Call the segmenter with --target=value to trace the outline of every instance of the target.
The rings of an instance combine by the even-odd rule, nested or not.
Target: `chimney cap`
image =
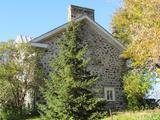
[[[95,10],[90,8],[78,6],[76,5],[72,5],[72,3],[69,7],[73,8],[86,10],[89,11],[95,11]]]
[[[94,13],[94,9],[86,8],[87,7],[82,7],[74,5],[70,5],[68,9],[68,21],[75,20],[75,19],[80,17],[86,15],[94,21],[95,20]]]

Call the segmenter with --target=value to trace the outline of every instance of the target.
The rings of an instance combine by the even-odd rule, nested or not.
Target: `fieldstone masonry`
[[[94,21],[95,17],[94,19],[94,10],[89,8],[79,7],[80,6],[71,5],[70,7],[69,5],[68,14],[68,21],[70,21],[80,17],[86,15]]]
[[[126,107],[126,103],[125,98],[123,92],[123,88],[121,76],[125,69],[125,61],[121,58],[119,57],[121,53],[121,51],[113,46],[107,40],[90,28],[87,24],[83,23],[81,26],[80,34],[79,34],[82,41],[82,46],[88,45],[88,51],[86,54],[86,56],[91,58],[90,64],[88,65],[88,69],[91,73],[92,74],[96,75],[94,74],[100,75],[100,79],[97,83],[95,87],[95,88],[100,90],[99,96],[104,98],[104,87],[114,87],[115,89],[115,101],[109,102],[106,104],[106,108],[117,109],[123,109]],[[58,45],[59,40],[63,39],[63,34],[58,34],[58,35],[47,39],[42,43],[46,43],[49,45],[47,50],[46,50],[41,62],[45,71],[45,74],[48,76],[51,69],[49,66],[49,62],[54,58],[55,58],[58,53]]]
[[[95,75],[95,74],[100,76],[100,80],[98,81],[94,87],[95,89],[99,89],[99,97],[103,97],[104,99],[104,88],[107,87],[113,87],[115,90],[115,101],[111,101],[106,103],[106,109],[121,110],[126,108],[126,101],[124,96],[123,89],[122,78],[121,80],[122,75],[126,69],[126,64],[124,59],[119,57],[122,53],[123,52],[113,45],[107,40],[109,38],[105,38],[101,35],[86,22],[82,22],[80,27],[79,36],[82,40],[81,45],[84,46],[88,45],[88,50],[85,57],[87,57],[91,58],[91,60],[87,68],[91,73]],[[45,53],[43,57],[40,61],[43,67],[46,76],[49,77],[49,73],[51,70],[49,64],[52,59],[55,58],[58,53],[59,49],[58,48],[58,42],[64,38],[64,36],[63,31],[59,33],[54,35],[54,36],[47,38],[40,43],[43,43],[48,44],[48,48],[45,51]],[[87,15],[88,16],[93,20],[94,20],[94,10],[71,5],[69,9],[69,20],[72,20],[83,15]],[[43,102],[44,102],[41,96],[37,96],[37,100]]]

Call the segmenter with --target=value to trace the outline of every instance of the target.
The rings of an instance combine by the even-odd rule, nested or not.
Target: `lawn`
[[[103,120],[160,120],[160,109],[156,109],[154,110],[147,110],[143,111],[129,112],[119,112],[113,113],[113,116],[112,117],[108,117],[105,119]],[[36,117],[34,118],[26,119],[29,120],[40,120],[40,119]]]
[[[115,114],[111,117],[109,117],[103,120],[160,120],[160,109],[156,109],[154,110],[147,110],[143,111],[129,112],[121,112],[113,113]]]

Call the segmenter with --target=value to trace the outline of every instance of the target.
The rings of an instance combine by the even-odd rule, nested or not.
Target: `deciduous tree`
[[[144,81],[144,79],[148,74],[149,76],[152,72],[156,72],[159,73],[160,63],[160,49],[159,51],[160,45],[160,1],[158,0],[123,0],[123,7],[116,12],[113,18],[112,27],[112,29],[113,35],[125,45],[127,46],[127,48],[124,52],[123,55],[126,59],[130,59],[132,61],[131,65],[131,69],[129,71],[124,77],[124,85],[125,91],[127,94],[129,102],[130,103],[134,102],[130,98],[134,96],[135,101],[145,96],[150,87],[142,88],[146,85],[148,87],[150,82],[149,78],[148,81]],[[135,95],[135,91],[139,96]],[[143,94],[142,95],[142,90],[143,90]],[[132,89],[134,88],[135,90]]]
[[[128,58],[132,58],[134,67],[135,66],[140,66],[145,64],[149,62],[147,61],[152,61],[153,63],[157,63],[159,59],[160,53],[160,49],[159,51],[160,45],[160,1],[158,0],[123,0],[123,7],[119,10],[116,13],[113,18],[112,26],[113,30],[113,35],[120,40],[126,45],[129,45],[127,50],[124,52],[124,56]]]
[[[0,65],[0,99],[1,117],[5,115],[5,116],[9,118],[2,118],[5,119],[22,119],[23,109],[28,104],[32,105],[32,101],[26,101],[26,98],[27,94],[29,97],[28,99],[32,100],[33,90],[38,87],[38,84],[37,79],[39,78],[41,71],[38,66],[37,61],[39,57],[38,52],[35,48],[34,48],[28,43],[15,43],[14,41],[10,41],[0,45],[0,58],[1,56]]]

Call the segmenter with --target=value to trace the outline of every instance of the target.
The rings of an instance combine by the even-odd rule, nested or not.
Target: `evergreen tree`
[[[91,75],[86,69],[89,60],[84,58],[84,56],[87,50],[87,47],[85,47],[81,46],[81,41],[82,41],[78,36],[79,27],[80,27],[79,23],[77,23],[71,22],[71,23],[66,30],[64,39],[60,41],[59,46],[59,52],[58,56],[54,59],[53,59],[51,63],[51,68],[52,66],[53,70],[50,74],[51,80],[46,80],[46,82],[45,86],[42,90],[45,99],[47,103],[47,105],[45,105],[41,106],[43,113],[42,112],[43,119],[58,120],[56,119],[69,120],[85,120],[98,119],[102,117],[103,110],[102,107],[105,103],[105,100],[95,97],[96,95],[93,91],[93,87],[95,83],[98,79],[98,77],[96,76]]]

